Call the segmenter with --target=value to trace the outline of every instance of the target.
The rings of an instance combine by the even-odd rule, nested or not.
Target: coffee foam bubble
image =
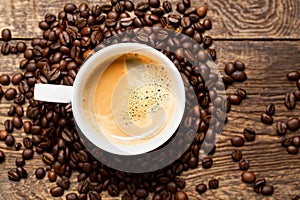
[[[151,63],[149,64],[142,64],[133,68],[129,69],[127,73],[122,77],[114,89],[112,101],[112,109],[114,120],[118,127],[130,138],[144,138],[153,136],[163,129],[167,121],[173,114],[174,110],[174,106],[178,106],[178,101],[174,91],[173,83],[169,74],[161,64]]]

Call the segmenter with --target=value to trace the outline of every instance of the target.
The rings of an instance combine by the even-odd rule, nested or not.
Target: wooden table
[[[239,106],[233,106],[228,117],[229,121],[226,125],[222,134],[217,143],[217,152],[213,155],[214,161],[213,168],[206,170],[200,166],[194,170],[190,170],[182,175],[187,181],[187,185],[185,189],[189,195],[190,199],[288,199],[300,193],[300,155],[288,155],[285,149],[280,146],[280,137],[276,135],[275,123],[271,126],[266,126],[260,122],[260,115],[265,109],[266,104],[273,103],[277,105],[276,109],[275,122],[287,119],[292,116],[299,117],[300,105],[298,104],[295,110],[289,111],[285,108],[283,101],[285,93],[296,89],[295,83],[287,81],[286,73],[295,69],[300,70],[300,0],[205,0],[201,1],[193,0],[194,5],[207,5],[209,9],[208,16],[213,22],[213,29],[207,33],[215,39],[214,45],[217,51],[218,59],[217,63],[222,71],[225,62],[241,59],[246,63],[248,78],[246,82],[233,85],[228,93],[239,87],[246,89],[249,97]],[[41,31],[38,27],[38,22],[42,20],[46,13],[58,13],[66,2],[53,0],[42,1],[36,0],[0,0],[0,29],[11,28],[14,40],[10,43],[15,43],[20,40],[26,40],[28,44],[30,39],[37,36],[41,36]],[[33,174],[35,169],[40,166],[44,166],[39,155],[35,154],[34,159],[27,162],[25,167],[28,171],[29,177],[19,182],[8,181],[7,171],[14,168],[15,158],[21,157],[21,152],[8,147],[1,141],[0,147],[6,154],[6,161],[0,165],[0,179],[1,199],[52,199],[48,189],[56,183],[49,183],[47,179],[37,180]],[[248,142],[241,148],[245,157],[251,161],[250,171],[255,172],[258,178],[266,178],[267,182],[275,187],[275,194],[270,197],[264,197],[253,192],[253,188],[240,180],[241,171],[239,169],[238,164],[233,162],[230,155],[233,148],[230,144],[231,136],[240,135],[245,127],[253,127],[257,133],[257,139],[253,142]],[[6,56],[0,55],[0,73],[7,73],[11,75],[18,70],[18,63],[22,59],[22,55],[12,55]],[[209,190],[201,196],[195,192],[195,185],[202,182],[207,183],[212,176],[220,180],[220,187],[216,190]],[[2,129],[9,103],[2,99],[0,106],[0,129]],[[15,131],[16,141],[21,141],[25,134],[21,131]],[[77,186],[74,173],[70,191],[76,191]],[[104,191],[101,199],[120,199],[120,197],[111,198]],[[87,1],[91,4],[105,3],[105,0],[100,1]],[[300,134],[299,130],[295,133],[288,133],[289,136]],[[72,0],[78,5],[82,0]],[[173,1],[174,5],[179,1]]]

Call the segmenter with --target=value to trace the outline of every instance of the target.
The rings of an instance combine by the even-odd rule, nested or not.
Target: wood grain
[[[228,116],[228,122],[225,126],[222,135],[218,138],[217,151],[213,156],[214,161],[213,168],[206,170],[199,165],[197,169],[187,171],[181,175],[188,182],[185,189],[191,199],[289,199],[300,192],[300,159],[299,155],[288,155],[285,149],[280,144],[280,137],[276,135],[275,124],[267,126],[260,122],[260,115],[265,109],[265,105],[269,103],[276,103],[275,121],[285,120],[292,116],[298,117],[300,109],[299,103],[294,111],[288,111],[283,104],[284,93],[297,89],[295,84],[287,80],[286,73],[294,69],[300,69],[300,46],[300,42],[282,41],[218,41],[214,44],[218,52],[218,60],[217,64],[221,73],[225,62],[241,59],[246,63],[246,70],[248,77],[247,82],[235,84],[228,90],[228,94],[235,92],[235,89],[241,87],[247,90],[248,98],[239,106],[234,106]],[[6,152],[7,160],[0,165],[0,186],[2,195],[1,199],[7,200],[18,199],[53,199],[49,193],[49,189],[56,183],[49,183],[47,179],[37,180],[34,176],[34,170],[40,166],[44,166],[40,155],[35,154],[34,159],[27,162],[25,167],[28,171],[30,177],[18,183],[8,181],[7,171],[14,168],[15,158],[21,157],[21,151],[16,151],[12,148],[6,147],[4,143],[0,141],[0,149]],[[266,178],[267,182],[275,187],[275,194],[270,197],[264,197],[253,192],[251,185],[244,184],[240,179],[241,172],[238,167],[238,163],[233,162],[230,155],[233,148],[230,144],[231,136],[240,135],[245,127],[253,127],[257,133],[257,139],[253,142],[247,142],[241,149],[245,158],[249,159],[251,163],[250,171],[255,172],[258,178]],[[0,56],[0,72],[12,73],[18,70],[18,63],[22,56],[11,55],[6,57]],[[216,190],[209,190],[201,196],[195,192],[195,185],[202,182],[207,183],[212,176],[218,178],[221,186]],[[9,103],[2,99],[0,106],[0,129],[2,129]],[[72,177],[71,189],[63,195],[77,190],[76,171]],[[21,130],[13,133],[17,141],[21,141],[26,134]],[[115,200],[120,199],[120,197],[113,198],[102,192],[102,199]],[[288,133],[289,136],[300,135],[299,131],[295,133]]]
[[[300,39],[300,33],[299,29],[300,23],[300,1],[296,0],[253,0],[235,1],[213,0],[203,0],[200,4],[198,0],[192,0],[194,6],[198,6],[203,5],[207,5],[209,9],[208,16],[213,22],[213,29],[208,33],[217,39],[226,39],[259,38],[280,39],[284,38],[295,39]],[[5,28],[11,28],[14,38],[30,38],[41,35],[41,31],[38,27],[38,22],[44,19],[45,13],[51,13],[56,14],[63,9],[64,4],[69,1],[63,1],[49,0],[45,1],[33,0],[10,0],[4,1],[0,1],[0,29]],[[108,0],[96,1],[88,0],[89,5],[104,4]],[[174,9],[176,8],[176,4],[180,0],[171,0]],[[78,5],[83,1],[80,0],[73,0],[72,2]]]

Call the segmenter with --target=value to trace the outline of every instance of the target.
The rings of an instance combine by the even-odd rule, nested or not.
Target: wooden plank
[[[295,90],[296,86],[293,82],[289,82],[286,78],[286,73],[292,70],[296,69],[300,70],[300,43],[288,41],[218,41],[214,44],[218,54],[218,65],[221,73],[225,62],[233,61],[236,59],[242,59],[247,65],[246,71],[248,75],[248,80],[243,83],[234,84],[228,91],[228,93],[233,93],[235,88],[241,87],[247,90],[248,96],[240,106],[234,106],[228,116],[228,122],[225,126],[222,135],[218,138],[217,151],[213,156],[214,160],[213,168],[207,170],[202,169],[201,165],[196,169],[187,171],[181,175],[186,179],[187,183],[185,190],[191,199],[284,199],[289,199],[300,191],[300,186],[299,182],[300,176],[300,159],[299,155],[288,155],[285,149],[280,146],[280,137],[276,135],[275,124],[271,126],[266,126],[260,122],[260,115],[265,109],[265,105],[269,103],[276,103],[276,108],[275,121],[284,120],[292,116],[299,117],[300,105],[299,103],[294,111],[288,111],[283,104],[283,99],[286,92]],[[16,158],[21,158],[21,151],[16,151],[12,148],[6,147],[4,143],[0,141],[0,149],[6,152],[7,158],[5,162],[1,164],[0,171],[0,181],[1,194],[6,194],[0,199],[52,199],[49,190],[56,183],[49,183],[47,177],[42,180],[37,180],[34,176],[34,171],[37,167],[44,166],[40,155],[35,154],[34,159],[27,162],[25,166],[29,174],[28,178],[17,183],[8,180],[7,175],[7,171],[15,168],[14,163]],[[240,135],[245,127],[251,127],[255,129],[258,135],[254,142],[247,142],[241,149],[245,157],[251,161],[250,171],[255,172],[258,178],[266,178],[267,182],[275,187],[275,193],[271,198],[266,198],[253,192],[253,188],[249,185],[243,183],[240,179],[241,172],[238,168],[238,163],[233,162],[230,155],[233,148],[230,144],[231,136]],[[9,71],[10,75],[15,71],[19,71],[17,62],[23,57],[11,55],[6,57],[0,56],[0,74]],[[220,188],[216,190],[209,190],[201,196],[195,192],[195,185],[202,182],[207,183],[211,177],[217,177],[220,182]],[[9,105],[6,101],[2,100],[0,106],[0,129],[3,129],[3,123]],[[70,190],[66,192],[64,196],[70,192],[77,190],[76,175],[76,171],[72,176],[72,182]],[[21,141],[26,134],[20,131],[13,133],[17,141]],[[102,199],[115,200],[121,197],[117,197],[113,198],[108,196],[106,192],[102,192]],[[295,133],[288,133],[289,136],[299,134],[299,131]]]
[[[300,1],[296,0],[279,0],[275,1],[271,0],[251,1],[253,0],[235,1],[211,0],[203,0],[200,4],[198,0],[192,0],[194,6],[198,6],[203,5],[207,5],[209,9],[208,13],[208,17],[212,19],[213,23],[213,29],[207,33],[215,38],[223,39],[246,38],[281,38],[300,39],[300,34],[299,28],[300,24]],[[30,38],[41,35],[41,31],[38,27],[39,21],[43,20],[46,13],[51,13],[56,14],[63,9],[63,7],[66,2],[62,1],[50,0],[46,1],[30,0],[19,1],[17,0],[0,1],[0,29],[7,28],[11,28],[14,38]],[[94,5],[97,3],[101,5],[110,0],[104,0],[97,2],[88,0],[89,5]],[[80,0],[71,1],[78,6],[82,1]],[[174,10],[176,4],[179,0],[172,0]]]

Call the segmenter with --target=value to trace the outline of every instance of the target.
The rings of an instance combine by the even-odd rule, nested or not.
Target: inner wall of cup
[[[132,50],[128,49],[119,49],[118,53],[108,52],[110,57],[106,56],[105,60],[100,59],[92,56],[85,64],[84,75],[85,78],[81,77],[81,84],[78,84],[77,93],[77,101],[80,105],[79,108],[81,108],[78,114],[82,116],[78,119],[84,123],[78,123],[80,128],[82,131],[90,141],[100,148],[112,153],[125,154],[133,154],[144,153],[152,150],[158,147],[167,141],[172,136],[180,122],[182,117],[185,104],[185,95],[182,81],[175,80],[174,85],[178,90],[174,92],[179,93],[178,102],[183,111],[177,110],[179,113],[174,115],[170,121],[173,125],[171,129],[168,129],[168,134],[159,134],[160,138],[153,138],[144,143],[134,145],[110,144],[106,137],[101,134],[101,130],[95,117],[94,116],[94,98],[95,92],[99,78],[112,61],[125,53],[137,53],[148,57],[154,59],[159,63],[168,64],[174,64],[163,55],[158,55],[161,53],[144,46],[137,46],[133,44]],[[166,68],[172,77],[181,77],[178,71],[170,68]],[[83,96],[85,100],[81,100]],[[86,77],[90,77],[87,80]],[[77,122],[76,115],[75,117]]]

